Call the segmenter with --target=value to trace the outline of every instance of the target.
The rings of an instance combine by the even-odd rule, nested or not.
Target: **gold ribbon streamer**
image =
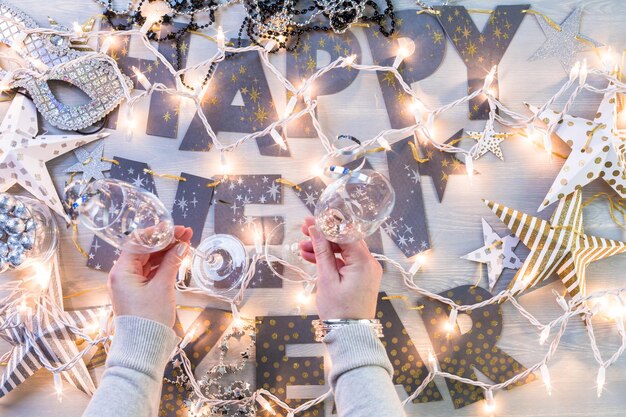
[[[295,189],[300,192],[301,191],[302,191],[301,187],[295,183],[289,180],[282,178],[277,178],[275,181],[275,182],[289,186]]]
[[[384,151],[386,151],[386,148],[381,146],[375,148],[367,150],[366,153],[376,153]]]
[[[425,307],[423,306],[425,305],[411,306],[408,300],[408,297],[404,295],[389,295],[381,298],[383,299],[381,300],[386,300],[399,299],[403,301],[406,306],[408,310],[421,310]]]
[[[171,179],[185,182],[187,179],[183,177],[171,174],[166,174],[158,173],[150,169],[146,168],[144,168],[143,172],[157,177]]]
[[[111,163],[119,166],[119,161],[112,159],[110,159],[102,157],[103,158],[100,158],[101,161]]]
[[[68,299],[81,296],[85,294],[86,294],[97,291],[108,288],[104,285],[93,288],[89,289],[88,289],[71,294],[63,296],[63,299]]]
[[[588,131],[587,135],[587,139],[584,146],[582,147],[581,152],[585,152],[593,137],[593,136],[598,129],[604,128],[607,126],[604,124],[598,124],[590,131]]]
[[[210,188],[218,186],[221,182],[221,180],[218,180],[211,182],[206,185],[206,186]]]
[[[605,192],[599,192],[591,197],[582,204],[583,208],[587,206],[597,199],[602,197],[606,197],[609,203],[609,213],[611,218],[617,226],[621,228],[622,230],[626,230],[626,199],[622,198],[617,198]],[[620,222],[615,214],[616,212],[622,215],[622,221]]]
[[[429,161],[429,158],[420,158],[419,155],[416,145],[411,141],[408,142],[412,152],[413,158],[417,163],[424,163]]]
[[[74,245],[78,251],[83,257],[88,258],[88,254],[80,245],[78,241],[78,231],[77,224],[73,222],[72,228],[73,232],[72,233],[72,241]]]
[[[200,36],[211,41],[215,43],[217,43],[217,40],[213,37],[204,33],[203,33],[196,31],[188,31],[188,33],[189,33]],[[228,46],[233,46],[235,45],[231,42],[226,42],[225,45]]]

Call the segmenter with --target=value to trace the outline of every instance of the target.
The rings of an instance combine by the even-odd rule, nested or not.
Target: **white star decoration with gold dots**
[[[616,92],[609,92],[604,97],[593,120],[568,115],[564,115],[562,121],[559,120],[559,113],[549,110],[540,114],[540,118],[547,124],[559,123],[555,132],[572,150],[541,205],[539,211],[560,199],[583,187],[597,178],[603,178],[617,193],[622,198],[626,197],[626,178],[625,165],[626,136],[617,129],[616,121],[617,109]],[[529,106],[533,112],[537,112],[536,108]]]
[[[61,155],[71,151],[87,143],[106,137],[108,133],[100,133],[92,135],[51,135],[37,136],[38,130],[37,114],[34,104],[23,95],[17,94],[13,100],[0,126],[0,192],[4,192],[16,184],[20,185],[52,209],[69,221],[46,166],[47,162]]]
[[[476,158],[478,158],[484,155],[488,152],[490,152],[497,156],[500,160],[504,159],[500,144],[505,138],[507,134],[497,132],[494,130],[492,121],[487,121],[484,131],[466,131],[467,135],[478,142],[478,148]]]

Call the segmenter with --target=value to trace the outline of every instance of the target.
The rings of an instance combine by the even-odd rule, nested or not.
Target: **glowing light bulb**
[[[611,46],[609,46],[601,55],[601,62],[602,62],[604,66],[606,71],[610,73],[613,71],[616,60]]]
[[[287,150],[287,145],[283,138],[276,130],[277,129],[271,129],[270,134],[276,144],[283,150]]]
[[[183,339],[180,344],[180,349],[184,349],[194,338],[197,330],[199,326],[199,324],[197,324],[197,325],[191,328],[189,332],[187,332],[187,333]]]
[[[397,51],[397,53],[394,61],[392,65],[393,67],[397,69],[406,57],[410,56],[411,52],[405,47],[404,46],[400,46]]]
[[[603,366],[601,366],[598,372],[596,381],[597,385],[597,397],[600,398],[602,394],[604,387],[606,379],[606,368]]]
[[[273,39],[269,39],[264,48],[267,52],[271,52],[277,45],[277,42]]]
[[[465,163],[467,176],[471,179],[473,178],[474,170],[474,165],[473,158],[470,154],[465,154]]]
[[[353,65],[356,60],[357,56],[356,54],[353,54],[346,57],[345,57],[343,62],[342,67],[348,67]]]
[[[431,367],[431,371],[436,373],[439,372],[439,368],[438,363],[436,357],[431,349],[429,347],[428,354],[428,360]]]
[[[423,252],[418,254],[417,254],[413,263],[410,269],[409,268],[409,273],[412,277],[413,276],[417,273],[426,262],[427,258],[425,253]]]
[[[580,63],[578,60],[572,67],[569,74],[569,78],[570,82],[574,81],[579,75],[580,69]]]
[[[386,151],[390,151],[391,150],[391,146],[387,139],[381,136],[377,140],[380,146],[384,148]]]
[[[587,78],[588,72],[587,62],[586,59],[584,59],[581,66],[579,76],[579,85],[582,86],[585,84]]]
[[[227,175],[230,173],[231,167],[227,158],[225,150],[220,153],[221,167],[222,174]]]
[[[284,116],[285,119],[289,117],[292,113],[297,103],[297,95],[293,95],[289,100],[285,109]]]
[[[489,389],[485,391],[485,404],[484,409],[485,413],[489,416],[493,416],[496,410],[496,403],[491,389]]]
[[[451,311],[447,321],[444,325],[444,330],[446,330],[447,334],[448,338],[449,337],[451,333],[455,331],[456,327],[458,314],[458,310],[457,309],[453,307]]]
[[[140,83],[145,90],[149,90],[150,89],[152,85],[145,75],[135,66],[132,66],[132,70],[134,73],[138,82]]]
[[[132,114],[132,110],[128,110],[125,123],[126,124],[126,128],[127,138],[130,139],[132,138],[137,124]]]
[[[263,235],[261,231],[257,230],[255,230],[254,235],[254,239],[255,249],[256,253],[260,255],[261,254],[263,253]]]
[[[46,264],[42,263],[37,263],[32,266],[33,277],[39,286],[42,291],[46,290],[48,288],[50,280],[50,276],[51,272],[49,268]]]
[[[298,294],[298,303],[301,304],[307,304],[310,302],[312,293],[315,287],[315,286],[314,282],[308,282],[302,292]]]
[[[19,32],[14,35],[13,35],[11,48],[18,53],[21,52],[24,46],[24,41],[27,35],[27,34],[23,32]]]
[[[544,147],[549,156],[553,155],[552,154],[553,147],[550,132],[548,131],[547,130],[543,136]]]
[[[552,393],[551,377],[550,376],[549,370],[546,364],[542,364],[540,368],[540,373],[548,394],[550,397]]]
[[[265,398],[260,395],[256,396],[256,401],[268,412],[272,415],[276,415],[276,413],[271,406],[269,402]]]
[[[140,30],[141,34],[146,34],[147,32],[153,25],[161,20],[161,18],[167,14],[172,12],[172,9],[166,1],[153,1],[147,2],[141,7],[141,14],[146,19]]]
[[[7,71],[4,76],[0,82],[0,92],[2,92],[10,90],[13,77],[13,73],[9,71]]]
[[[322,165],[323,164],[317,163],[319,164],[314,164],[311,168],[311,175],[315,176],[313,177],[318,177],[323,175],[324,173],[324,169]]]
[[[540,335],[540,339],[539,341],[540,345],[544,345],[547,340],[549,337],[551,328],[549,327],[551,326],[545,326],[541,332]]]
[[[72,25],[74,33],[77,35],[75,36],[82,37],[84,34],[84,32],[82,27],[78,22],[74,21]]]
[[[216,37],[217,45],[219,49],[224,49],[225,47],[225,34],[221,26],[219,26],[218,29]]]
[[[490,70],[485,79],[484,88],[487,89],[490,87],[493,82],[494,81],[497,70],[497,65],[494,65]]]
[[[114,40],[113,36],[109,35],[105,36],[103,41],[99,50],[99,52],[105,54],[109,52],[110,47],[114,44]]]
[[[530,277],[526,275],[517,280],[513,286],[512,291],[515,295],[516,294],[523,291],[527,288],[531,281]]]
[[[58,373],[53,373],[53,377],[55,392],[58,400],[60,404],[61,403],[63,399],[63,381],[60,374]]]

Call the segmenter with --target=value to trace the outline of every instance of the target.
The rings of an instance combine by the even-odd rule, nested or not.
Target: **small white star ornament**
[[[38,130],[37,114],[34,104],[25,96],[18,94],[13,100],[0,126],[0,192],[4,192],[17,183],[38,199],[45,203],[48,207],[62,216],[69,222],[69,218],[65,212],[45,163],[59,156],[75,149],[87,143],[106,137],[108,133],[100,133],[92,135],[47,135],[37,136]]]
[[[482,219],[484,246],[462,257],[464,259],[487,264],[488,268],[489,289],[492,291],[504,268],[516,270],[522,266],[522,262],[513,251],[514,251],[520,240],[512,234],[505,237],[500,237],[484,219]]]
[[[504,160],[503,153],[500,145],[506,136],[508,134],[504,133],[496,132],[491,121],[488,121],[483,131],[466,131],[467,135],[478,142],[478,148],[476,158],[480,158],[488,152],[491,152],[501,160]]]

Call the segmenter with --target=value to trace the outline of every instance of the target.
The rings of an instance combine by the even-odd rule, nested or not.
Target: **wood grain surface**
[[[499,234],[507,230],[480,201],[484,197],[533,214],[564,162],[558,158],[549,159],[544,152],[513,137],[503,143],[504,163],[490,154],[475,162],[479,174],[471,181],[463,175],[451,178],[443,202],[439,204],[430,177],[421,177],[432,246],[427,265],[416,279],[420,286],[438,292],[458,285],[475,282],[482,274],[484,286],[487,280],[485,267],[459,258],[482,245],[481,217],[486,218]],[[541,380],[496,396],[499,416],[623,416],[626,412],[626,358],[622,358],[608,370],[606,391],[601,399],[596,398],[595,382],[597,369],[583,324],[573,319],[550,366],[554,391],[549,398]],[[527,59],[546,39],[534,16],[526,16],[499,66],[501,101],[516,111],[525,112],[524,101],[539,105],[555,93],[568,76],[555,58],[531,62]],[[187,103],[180,122],[177,140],[137,134],[127,143],[123,132],[112,131],[105,145],[105,157],[117,156],[149,162],[154,171],[176,174],[183,171],[206,177],[218,173],[219,155],[215,152],[182,152],[177,149],[193,115],[192,106]],[[344,132],[359,137],[370,137],[390,125],[375,74],[363,73],[344,92],[319,98],[319,117],[329,137]],[[621,52],[626,46],[626,3],[620,0],[554,1],[534,1],[532,8],[543,12],[559,23],[577,6],[584,6],[581,32]],[[52,376],[42,370],[0,401],[0,416],[62,417],[80,415],[89,399],[68,386],[62,405],[54,397]],[[290,139],[291,158],[262,157],[255,143],[245,144],[231,156],[237,174],[279,174],[296,183],[309,177],[309,167],[323,155],[321,147],[315,139]],[[96,288],[85,295],[66,300],[66,310],[107,303],[106,274],[88,269],[79,253],[73,248],[70,231],[62,229],[60,251],[63,290],[65,295]],[[444,62],[434,74],[413,85],[428,105],[439,106],[464,95],[467,87],[465,66],[448,40]],[[47,15],[68,26],[103,11],[99,5],[89,0],[11,0],[11,4],[25,11],[43,26],[47,26]],[[538,333],[508,305],[504,305],[505,323],[499,347],[527,366],[543,357],[545,348],[538,345]],[[249,317],[268,314],[296,314],[298,285],[286,283],[283,289],[257,289],[248,291],[241,313]],[[590,265],[587,277],[589,291],[620,287],[626,283],[626,255],[621,255]],[[285,188],[283,205],[246,207],[247,214],[285,215],[288,241],[298,240],[300,223],[308,211],[291,191]],[[521,303],[544,323],[561,314],[551,290],[563,290],[558,279],[521,297]],[[407,406],[409,416],[482,416],[481,403],[455,411],[443,380],[436,381],[445,401]],[[611,222],[606,202],[597,201],[584,210],[585,231],[605,237],[626,240],[626,234]],[[465,105],[447,112],[435,124],[436,135],[444,140],[461,128],[480,130],[485,121],[469,121]],[[431,345],[420,318],[400,301],[392,301],[423,358]],[[598,322],[597,337],[607,357],[618,346],[615,327]],[[601,97],[583,93],[570,113],[593,118]],[[72,154],[67,154],[48,164],[59,190],[68,176],[62,171],[75,162]],[[191,41],[190,64],[206,58],[215,46],[198,36]],[[397,273],[386,272],[382,288],[390,294],[407,294],[412,303],[417,299],[405,290]],[[218,16],[227,33],[236,34],[241,17],[240,5]],[[172,207],[177,181],[156,178],[159,194],[166,206]],[[491,8],[498,4],[517,4],[521,2],[503,0],[454,2],[470,8]],[[386,254],[410,265],[391,240],[382,234]],[[372,61],[364,32],[359,28],[353,30],[361,45],[364,62]],[[286,107],[284,90],[269,81],[278,110]],[[599,191],[614,192],[598,180],[584,189],[585,199]],[[210,302],[205,297],[179,297],[179,304],[203,306]],[[302,346],[292,350],[294,355],[320,351],[319,347]],[[371,159],[376,169],[387,170],[385,158],[378,156]],[[89,232],[81,231],[80,243],[87,248],[92,238]],[[130,55],[149,58],[146,52],[131,44]],[[579,55],[597,66],[598,60],[593,51]],[[205,235],[213,231],[213,210],[205,227]],[[193,318],[193,312],[181,312],[181,320],[188,324]],[[488,16],[473,14],[480,29]],[[214,360],[217,352],[211,352],[199,372]],[[248,366],[245,377],[254,382],[254,367]],[[284,70],[285,58],[277,55],[273,61]],[[516,252],[523,260],[528,252],[521,244]],[[148,104],[142,103],[135,114],[145,114]],[[400,1],[398,8],[411,8],[411,1]],[[505,284],[513,276],[510,270],[500,279]],[[0,103],[0,115],[5,114],[8,104]],[[42,120],[40,128],[55,131]],[[541,213],[543,218],[551,215],[552,208]],[[225,138],[237,137],[231,133],[219,133]],[[0,353],[10,347],[0,342]],[[321,391],[306,389],[311,397]],[[296,386],[288,393],[295,396],[299,390]],[[121,7],[126,3],[115,0],[114,5]],[[314,313],[313,304],[303,310]],[[568,150],[560,143],[559,150]]]

